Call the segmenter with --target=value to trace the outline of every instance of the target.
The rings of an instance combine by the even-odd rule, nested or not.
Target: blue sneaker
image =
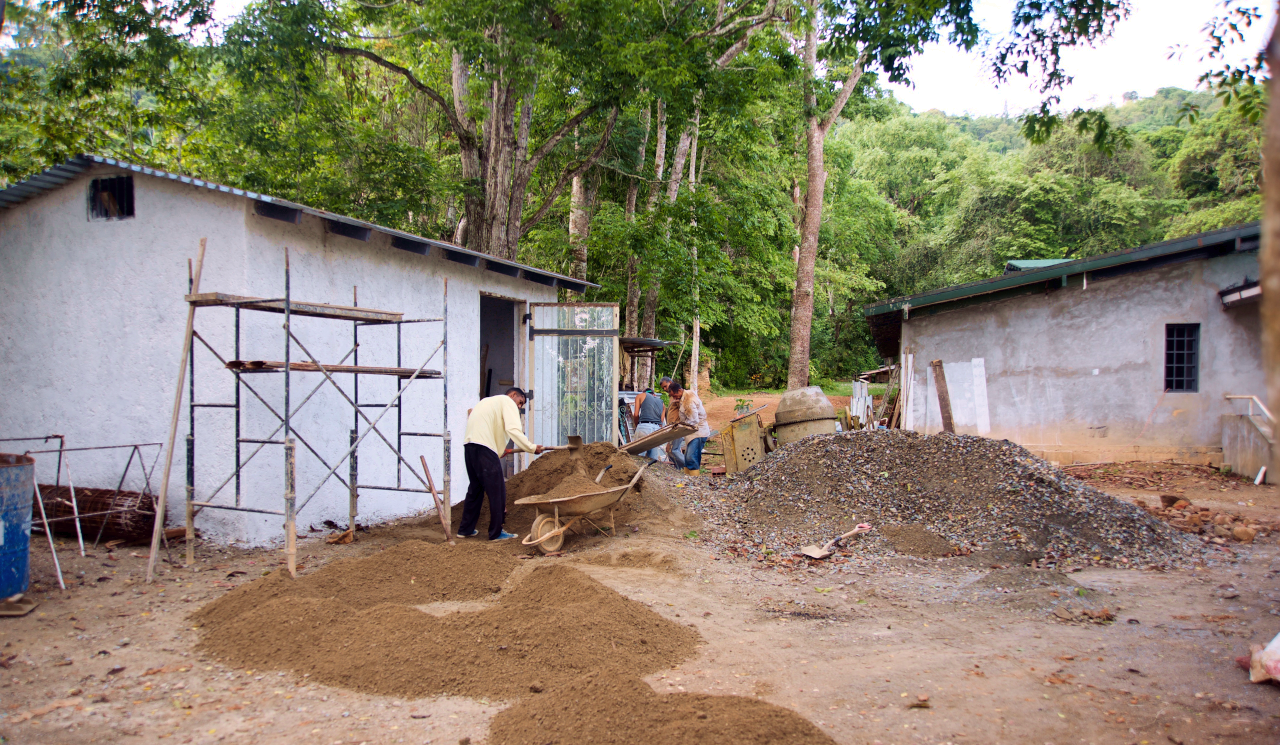
[[[468,533],[459,533],[458,535],[461,537],[473,537],[478,534],[478,530],[473,530]]]
[[[490,540],[498,541],[516,538],[518,535],[504,531],[503,530],[498,537]]]

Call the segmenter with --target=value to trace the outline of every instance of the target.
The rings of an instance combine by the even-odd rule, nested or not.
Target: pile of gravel
[[[939,555],[938,546],[950,546],[954,555],[984,552],[1041,559],[1041,565],[1097,564],[1122,566],[1181,565],[1202,555],[1202,542],[1184,535],[1135,506],[1104,493],[1056,469],[1014,443],[965,435],[922,435],[901,429],[813,436],[782,448],[745,472],[685,489],[686,505],[705,519],[710,539],[727,545],[733,553],[768,561],[788,560],[801,545],[820,544],[864,521],[873,524],[874,532],[850,540],[852,555]],[[913,535],[938,538],[932,541],[903,540]]]

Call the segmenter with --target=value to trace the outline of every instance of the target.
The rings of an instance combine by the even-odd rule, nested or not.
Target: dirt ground
[[[766,426],[774,421],[777,408],[782,394],[755,392],[738,396],[716,396],[707,391],[701,396],[707,412],[711,430],[723,430],[729,421],[737,416],[734,409],[738,398],[749,400],[752,409],[766,406],[764,410],[759,413]],[[849,405],[849,398],[845,396],[827,396],[837,412]]]
[[[614,538],[574,536],[560,557],[537,557],[512,542],[479,545],[518,556],[520,568],[568,564],[676,623],[691,625],[704,640],[690,659],[644,679],[656,691],[745,696],[794,710],[840,744],[930,743],[1274,743],[1280,741],[1280,685],[1251,685],[1232,660],[1280,631],[1280,546],[1275,537],[1219,551],[1205,566],[1174,572],[1092,569],[1056,576],[1028,568],[979,566],[962,558],[898,560],[890,571],[864,573],[830,562],[787,572],[713,553],[697,536],[698,523],[676,500],[685,478],[666,466],[654,466]],[[143,584],[144,548],[124,548],[80,558],[71,540],[58,542],[69,589],[59,591],[43,538],[33,541],[34,613],[0,620],[0,742],[459,743],[485,743],[491,719],[517,701],[455,697],[400,699],[321,685],[289,672],[225,667],[195,650],[198,634],[188,616],[202,605],[283,565],[279,551],[200,545],[194,568],[163,563],[157,584]],[[1170,488],[1189,500],[1271,519],[1280,515],[1277,488],[1160,472],[1166,483],[1153,490],[1093,482],[1121,497],[1149,499]],[[440,542],[439,521],[421,519],[376,526],[350,545],[327,545],[318,532],[299,543],[304,575],[336,559],[369,555],[411,539]],[[1112,624],[1065,623],[1048,612],[1049,599],[1079,590],[1117,614]],[[377,666],[378,660],[355,658],[350,666]],[[527,527],[529,516],[511,516]]]

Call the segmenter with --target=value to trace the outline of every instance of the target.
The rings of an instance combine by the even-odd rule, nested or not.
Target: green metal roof
[[[1257,249],[1260,239],[1260,222],[1216,230],[1163,242],[1093,257],[1056,263],[974,282],[930,291],[910,296],[887,299],[864,307],[864,315],[868,317],[899,311],[906,306],[912,309],[998,292],[1003,290],[1055,280],[1065,281],[1068,276],[1144,262],[1152,262],[1146,267],[1134,267],[1138,270],[1162,265],[1181,254],[1213,249],[1222,252],[1233,250],[1240,251]]]
[[[1007,262],[1004,272],[1006,274],[1013,272],[1027,271],[1069,262],[1072,259],[1045,259],[1043,260],[1012,260]]]

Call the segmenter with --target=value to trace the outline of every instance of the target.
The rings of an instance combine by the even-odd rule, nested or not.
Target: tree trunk
[[[657,104],[656,139],[655,143],[654,182],[661,182],[665,171],[667,140],[667,124],[664,100],[658,99]],[[652,183],[650,187],[647,203],[647,210],[651,212],[656,208],[659,193],[658,183]]]
[[[454,241],[461,245],[468,245],[473,232],[472,228],[483,220],[484,208],[484,198],[482,174],[482,152],[475,142],[476,128],[466,103],[469,73],[464,60],[458,51],[452,53],[452,74],[451,83],[455,116],[460,126],[470,137],[469,141],[459,138],[464,201],[463,212],[454,236]]]
[[[656,126],[654,183],[650,185],[650,189],[647,201],[647,209],[651,214],[656,207],[660,191],[659,186],[665,171],[667,136],[667,126],[664,100],[659,99],[657,103],[657,119]],[[641,323],[640,335],[645,338],[656,338],[656,314],[660,288],[660,277],[656,274],[649,277]],[[637,378],[637,386],[651,386],[655,373],[653,360],[645,358],[640,360],[640,369]]]
[[[804,56],[805,73],[804,96],[805,109],[809,112],[806,135],[807,181],[800,244],[796,264],[796,284],[792,301],[790,350],[787,389],[792,390],[807,386],[809,382],[810,348],[813,308],[814,277],[818,238],[820,230],[826,177],[824,151],[825,137],[859,81],[866,61],[866,53],[860,55],[829,110],[824,114],[818,113],[815,86],[817,70],[817,21],[806,33]],[[811,0],[811,8],[817,13],[817,0]]]
[[[796,266],[796,282],[792,300],[790,351],[787,388],[791,390],[808,386],[810,354],[810,339],[813,311],[813,291],[816,254],[826,176],[822,154],[823,140],[818,126],[818,118],[810,117],[807,137],[808,149],[807,190],[805,200],[805,216],[802,226],[801,239]]]
[[[579,279],[586,279],[587,257],[586,240],[590,218],[588,214],[586,176],[582,175],[572,178],[568,229],[570,245],[574,261],[572,275]],[[579,144],[575,141],[575,153],[578,152]]]
[[[700,337],[700,284],[698,257],[698,245],[695,239],[691,246],[691,257],[693,269],[693,278],[692,289],[694,312],[690,359],[691,368],[693,372],[690,388],[695,391],[699,389]],[[700,107],[695,113],[692,129],[689,163],[689,188],[691,194],[697,186],[698,140],[700,132]],[[696,226],[696,217],[692,223]]]
[[[640,279],[638,275],[640,266],[639,255],[634,250],[629,254],[627,272],[627,289],[625,319],[626,337],[635,337],[639,330]],[[641,113],[642,137],[639,145],[635,167],[637,173],[644,173],[648,136],[649,136],[651,111],[647,105]],[[632,179],[628,186],[627,198],[624,216],[627,222],[634,222],[640,179]],[[631,358],[626,358],[624,370],[629,372],[632,365]],[[638,379],[633,382],[639,383]]]
[[[526,190],[529,177],[523,168],[518,168],[514,174],[508,211],[507,243],[503,255],[505,259],[517,260],[518,240],[523,234],[522,221]],[[515,163],[520,164],[528,164],[528,148],[534,100],[537,88],[536,78],[530,91],[525,95],[521,110],[521,118],[515,144]]]
[[[517,140],[515,119],[518,97],[513,83],[508,80],[505,74],[501,74],[492,82],[490,114],[486,134],[488,155],[485,179],[485,223],[480,232],[483,237],[483,252],[510,259],[511,247],[508,240],[509,219],[512,202],[517,198],[523,200],[523,194],[516,195],[513,181]]]
[[[804,196],[798,180],[794,178],[792,180],[792,192],[791,197],[794,208],[794,215],[793,220],[798,233],[803,230],[804,205]],[[793,245],[792,257],[793,263],[798,264],[799,260],[799,244]]]
[[[1273,408],[1280,400],[1280,74],[1280,24],[1276,24],[1267,46],[1266,57],[1271,79],[1268,84],[1270,105],[1266,113],[1263,165],[1264,208],[1262,226],[1262,249],[1260,253],[1260,270],[1263,293],[1262,317],[1263,321],[1263,363],[1267,378],[1267,400]],[[1273,462],[1280,462],[1280,440],[1273,447]]]
[[[641,114],[642,136],[638,149],[635,165],[636,173],[643,174],[646,160],[647,143],[650,131],[650,120],[651,114],[650,107],[646,106]],[[628,188],[625,209],[625,218],[627,222],[633,222],[637,203],[640,179],[631,179]]]

